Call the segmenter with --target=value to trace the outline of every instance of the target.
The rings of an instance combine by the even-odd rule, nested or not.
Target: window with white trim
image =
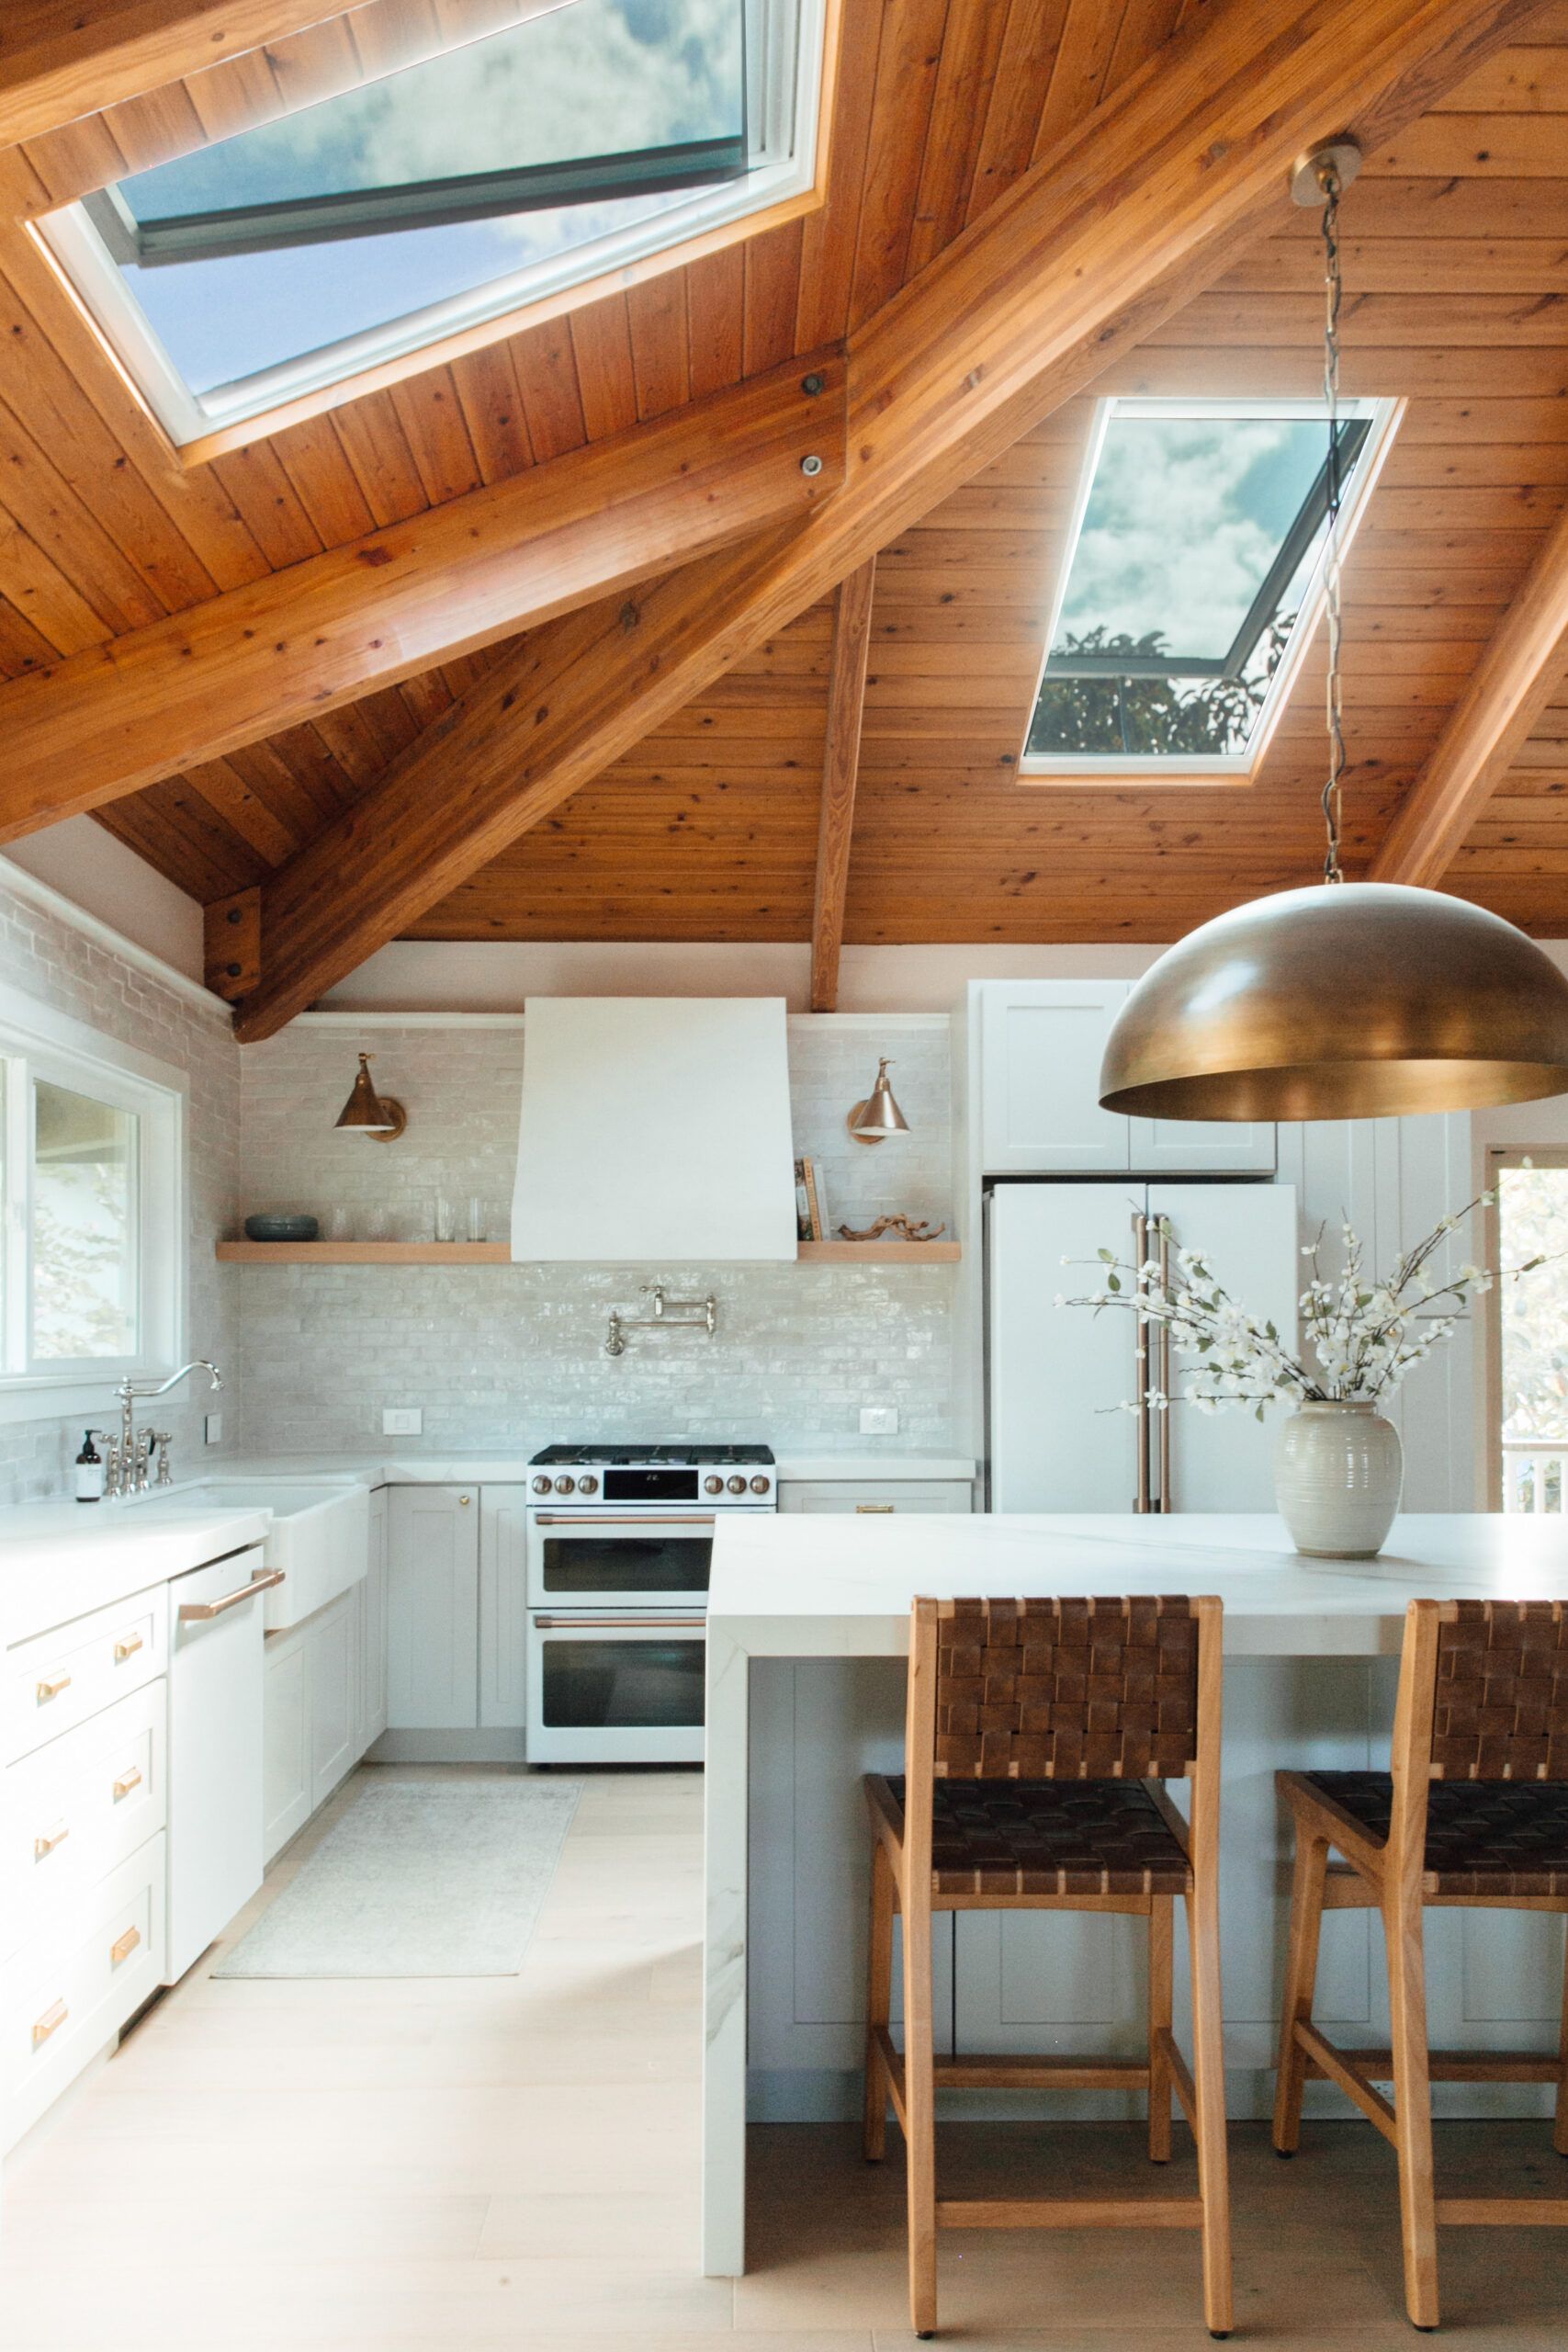
[[[1095,415],[1021,770],[1025,775],[1246,773],[1261,754],[1309,645],[1323,605],[1328,478],[1327,415],[1322,401],[1123,398],[1102,401]],[[1372,482],[1399,403],[1367,399],[1343,401],[1337,440],[1343,549]]]
[[[182,445],[631,265],[809,189],[815,177],[825,0],[534,0],[519,22],[463,40],[387,73],[367,43],[358,83],[108,186],[44,219],[39,230],[170,435]]]
[[[145,1059],[39,1008],[11,1013],[24,1001],[9,998],[0,1005],[0,1199],[4,1207],[4,1246],[0,1252],[0,1391],[65,1387],[162,1367],[175,1360],[183,1334],[185,1087],[175,1072],[161,1083]]]

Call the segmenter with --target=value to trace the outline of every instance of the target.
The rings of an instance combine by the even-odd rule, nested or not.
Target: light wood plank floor
[[[514,1978],[426,1982],[213,1982],[204,1962],[6,2166],[0,2345],[20,2352],[589,2352],[592,2345],[670,2352],[881,2352],[906,2344],[898,2137],[883,2169],[865,2167],[850,2130],[777,2126],[754,2132],[752,2271],[734,2285],[696,2274],[700,1786],[695,1774],[592,1775],[522,1974]],[[1238,2329],[1278,2352],[1405,2352],[1391,2154],[1369,2126],[1309,2125],[1302,2156],[1280,2165],[1258,2128],[1235,2132]],[[1196,2243],[1170,2233],[1068,2235],[993,2233],[942,2241],[943,2335],[971,2352],[1201,2352]],[[1486,2230],[1444,2235],[1445,2340],[1473,2352],[1560,2352],[1568,2335],[1568,2235]],[[952,2128],[942,2136],[944,2184],[974,2195],[1021,2176],[1078,2189],[1149,2179],[1134,2131],[1039,2126]],[[1451,2177],[1561,2196],[1564,2168],[1539,2125],[1444,2126],[1442,2156]],[[277,1865],[256,1905],[269,1901],[350,1794],[346,1791]],[[1161,2190],[1187,2194],[1185,2154]]]

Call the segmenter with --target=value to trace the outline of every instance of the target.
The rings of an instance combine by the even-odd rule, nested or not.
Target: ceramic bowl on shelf
[[[265,1243],[299,1243],[316,1241],[319,1234],[319,1222],[316,1216],[307,1214],[283,1213],[258,1213],[247,1216],[244,1221],[245,1235],[250,1240]]]

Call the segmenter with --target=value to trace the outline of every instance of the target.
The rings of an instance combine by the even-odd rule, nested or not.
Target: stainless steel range
[[[775,1510],[776,1483],[772,1449],[761,1445],[621,1445],[591,1442],[548,1446],[532,1459],[527,1544],[527,1755],[532,1762],[689,1762],[702,1760],[705,1606],[715,1530],[721,1514]]]

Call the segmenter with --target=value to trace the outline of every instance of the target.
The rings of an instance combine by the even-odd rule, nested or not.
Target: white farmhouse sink
[[[274,1515],[265,1541],[265,1565],[284,1570],[285,1582],[265,1593],[264,1623],[267,1631],[282,1630],[304,1620],[365,1577],[368,1562],[368,1492],[363,1486],[346,1483],[216,1476],[162,1494],[155,1489],[134,1507],[177,1514],[190,1509],[265,1509]]]

